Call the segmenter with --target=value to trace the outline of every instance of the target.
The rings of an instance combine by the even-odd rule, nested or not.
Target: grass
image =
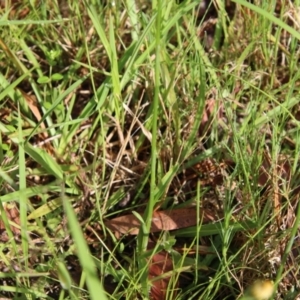
[[[300,214],[298,202],[299,188],[299,61],[299,1],[277,5],[275,1],[256,1],[255,5],[242,0],[214,1],[206,7],[193,0],[177,1],[72,1],[66,0],[9,4],[4,0],[0,22],[0,139],[0,205],[0,299],[250,299],[261,300],[270,296],[268,291],[262,297],[260,291],[274,280],[274,293],[270,299],[296,299],[300,292],[299,275],[298,231]],[[125,218],[125,228],[132,232],[134,221],[141,225],[138,235],[115,233],[110,224],[119,217]],[[176,222],[176,230],[154,230],[153,222],[166,229],[174,221],[157,217],[162,210],[182,213]],[[185,209],[192,206],[196,209],[194,216],[185,216]],[[184,227],[188,218],[194,220],[194,226]]]

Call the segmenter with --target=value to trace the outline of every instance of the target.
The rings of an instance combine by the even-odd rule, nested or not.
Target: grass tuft
[[[159,299],[296,299],[299,294],[299,153],[299,5],[299,1],[200,1],[131,1],[46,1],[26,3],[19,1],[0,1],[0,258],[0,299]]]

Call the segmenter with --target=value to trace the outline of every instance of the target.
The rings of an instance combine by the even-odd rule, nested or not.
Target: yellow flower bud
[[[250,286],[248,294],[246,295],[249,295],[249,298],[255,300],[267,300],[273,295],[274,291],[274,282],[270,280],[257,280]]]

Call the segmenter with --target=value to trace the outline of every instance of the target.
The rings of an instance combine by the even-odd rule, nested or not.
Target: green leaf
[[[25,152],[37,162],[49,173],[53,175],[58,179],[63,179],[63,172],[61,168],[53,158],[53,157],[48,154],[45,150],[35,147],[27,143],[24,148],[25,148]]]
[[[41,84],[45,84],[50,82],[52,80],[47,76],[43,76],[39,78],[38,78],[37,82]]]
[[[78,222],[77,217],[69,201],[64,201],[64,205],[70,231],[77,249],[77,254],[81,265],[86,276],[86,281],[88,289],[90,293],[90,300],[107,300],[107,298],[98,277],[97,270],[85,239],[83,235],[81,227]]]
[[[49,201],[38,208],[36,209],[28,215],[27,220],[30,220],[38,218],[43,216],[47,214],[52,212],[63,205],[61,197],[59,197]]]
[[[54,73],[53,75],[52,73],[51,79],[54,81],[58,81],[63,79],[65,77],[59,73]]]
[[[71,288],[72,281],[69,273],[64,263],[60,261],[57,264],[57,270],[59,281],[63,289],[70,290]]]

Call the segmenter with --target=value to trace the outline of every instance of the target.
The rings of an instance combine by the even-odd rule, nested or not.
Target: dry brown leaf
[[[167,231],[194,226],[197,224],[197,212],[196,207],[190,207],[186,208],[183,208],[165,211],[155,211],[153,215],[151,227],[151,232],[154,233],[154,232]],[[105,224],[108,228],[114,232],[124,234],[137,235],[139,231],[140,226],[140,222],[135,215],[131,214],[118,217],[114,219],[106,221]],[[201,223],[207,223],[208,221],[212,221],[213,217],[207,213],[203,213]]]
[[[166,298],[166,296],[170,279],[170,276],[161,276],[163,277],[158,280],[154,279],[164,274],[173,270],[173,262],[169,254],[165,251],[161,251],[153,256],[150,262],[149,267],[149,274],[148,279],[153,280],[150,292],[150,299],[155,300],[161,300]],[[178,287],[178,282],[177,285]]]
[[[219,101],[218,101],[213,97],[205,101],[206,102],[205,107],[203,113],[202,118],[199,129],[200,134],[202,134],[209,129],[211,125],[213,120],[212,121],[213,116],[215,116],[218,122],[222,119],[224,113],[224,109],[223,104]],[[215,110],[217,110],[216,114]]]
[[[10,227],[13,234],[16,236],[20,235],[21,229],[20,231],[20,227],[17,225],[20,225],[19,211],[17,207],[14,203],[3,203],[4,213],[5,213],[7,218],[11,223]],[[1,216],[0,223],[0,241],[3,242],[7,242],[9,238],[8,237],[4,223],[2,220],[1,213],[0,214],[0,218]]]
[[[10,15],[10,19],[23,19],[30,11],[28,5],[24,6],[22,10],[18,10],[18,8],[21,4],[22,6],[22,1],[14,0],[9,1],[1,0],[0,1],[0,10],[3,9],[10,10],[9,17]]]
[[[31,96],[24,92],[23,90],[19,89],[17,90],[19,90],[26,101],[32,113],[35,117],[39,123],[42,118],[42,117],[39,110],[37,106],[37,102],[34,96]],[[43,121],[41,124],[41,128],[43,129],[47,129]],[[44,131],[43,134],[46,139],[48,136],[47,131]]]
[[[280,189],[284,181],[286,185],[290,183],[291,177],[291,165],[289,160],[283,156],[279,156],[276,163],[276,167],[272,167],[272,160],[269,153],[265,152],[264,155],[264,159],[260,168],[259,173],[258,184],[262,186],[267,185],[274,188],[271,189],[273,196],[273,200],[274,212],[278,226],[279,228],[282,221],[281,214],[281,201],[282,197]],[[271,184],[272,181],[272,186]]]

